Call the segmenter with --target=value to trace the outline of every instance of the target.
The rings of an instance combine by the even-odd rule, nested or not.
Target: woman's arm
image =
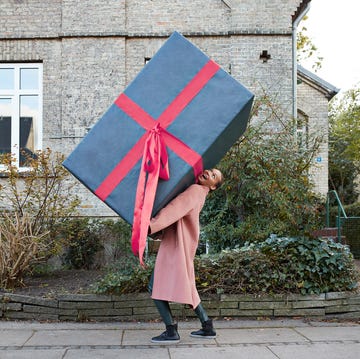
[[[197,185],[193,185],[189,187],[175,198],[166,206],[153,218],[151,219],[150,226],[150,233],[155,233],[171,225],[188,214],[192,209],[196,208],[196,206],[200,204],[208,192],[208,190],[202,186]]]

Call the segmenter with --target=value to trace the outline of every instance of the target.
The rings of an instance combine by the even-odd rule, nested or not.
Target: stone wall
[[[15,320],[31,319],[35,320],[74,321],[134,321],[159,319],[158,311],[147,293],[117,296],[95,295],[88,294],[78,295],[67,294],[54,299],[46,299],[8,293],[2,293],[0,297],[0,318]],[[360,293],[342,292],[334,292],[325,294],[304,296],[298,295],[282,295],[257,297],[248,295],[219,295],[203,298],[202,302],[209,315],[214,318],[239,317],[313,317],[328,318],[332,317],[353,319],[360,318]],[[187,306],[179,304],[171,304],[173,315],[179,320],[195,317],[193,310]]]

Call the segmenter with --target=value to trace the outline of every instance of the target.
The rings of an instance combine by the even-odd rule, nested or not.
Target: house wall
[[[174,30],[179,31],[250,90],[258,97],[265,93],[278,103],[284,116],[291,119],[292,89],[292,16],[300,4],[301,0],[274,0],[270,2],[263,0],[181,0],[169,1],[163,0],[50,0],[2,0],[0,4],[0,62],[42,61],[44,81],[43,114],[43,146],[69,154],[120,93],[144,66],[144,59],[153,56]],[[112,211],[79,183],[76,191],[82,196],[83,211],[84,215],[113,215]],[[258,58],[264,49],[272,56],[266,63]]]
[[[309,121],[309,139],[311,140],[317,137],[321,140],[319,150],[314,159],[309,172],[310,178],[313,182],[315,187],[315,191],[326,197],[328,190],[328,109],[328,100],[324,94],[306,81],[302,81],[297,88],[297,95],[298,109],[304,113],[312,121]]]

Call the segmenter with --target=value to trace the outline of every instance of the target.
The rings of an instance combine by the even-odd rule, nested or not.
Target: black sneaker
[[[202,329],[199,329],[201,330],[191,332],[190,336],[192,337],[199,338],[213,339],[216,338],[216,333],[213,327],[212,321],[210,318],[209,320],[203,323],[202,325]]]
[[[177,331],[177,324],[173,324],[175,325],[167,325],[166,327],[166,331],[164,332],[160,335],[151,339],[151,342],[155,343],[166,344],[175,344],[179,342],[180,341],[180,337]]]

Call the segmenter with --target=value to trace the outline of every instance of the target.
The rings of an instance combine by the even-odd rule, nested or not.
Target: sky
[[[301,29],[302,25],[306,26],[308,35],[318,50],[319,55],[323,57],[322,68],[315,73],[324,80],[343,91],[353,88],[360,83],[360,0],[311,0],[310,10],[307,12],[308,19],[300,23],[298,29]],[[315,72],[311,67],[311,63],[303,62],[300,64],[311,71]]]

